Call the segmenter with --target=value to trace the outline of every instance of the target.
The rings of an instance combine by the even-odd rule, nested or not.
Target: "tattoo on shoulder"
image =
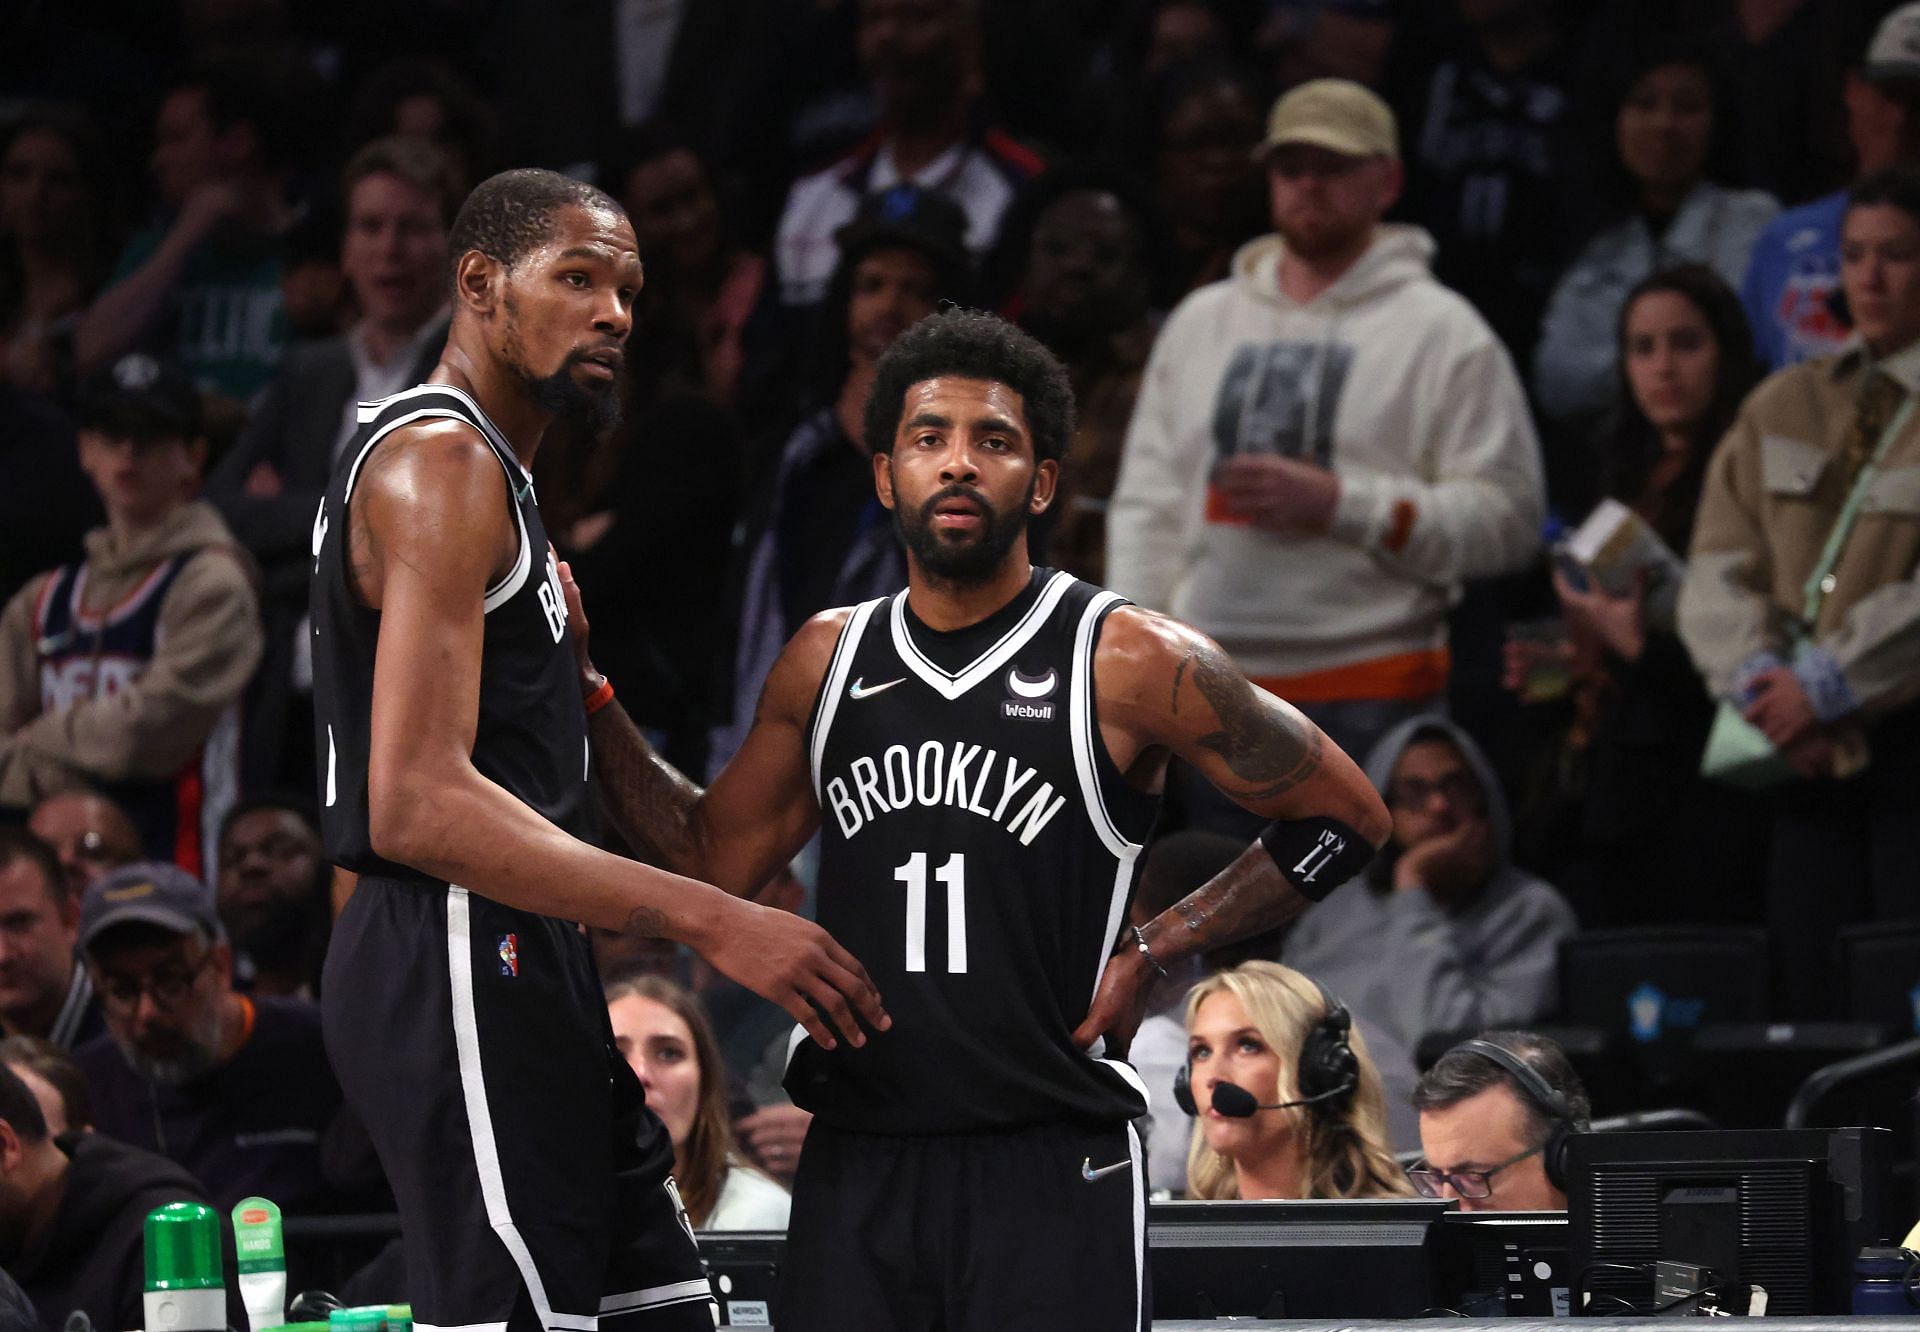
[[[1177,716],[1179,711],[1179,697],[1180,687],[1189,666],[1198,652],[1198,648],[1190,648],[1187,654],[1181,661],[1176,669],[1172,684],[1171,713]]]
[[[1197,644],[1182,665],[1193,662],[1193,683],[1221,723],[1219,729],[1199,737],[1198,743],[1220,755],[1234,774],[1248,785],[1237,794],[1253,800],[1271,799],[1309,779],[1322,765],[1325,739],[1317,727],[1303,726],[1291,713],[1269,705],[1219,648]]]

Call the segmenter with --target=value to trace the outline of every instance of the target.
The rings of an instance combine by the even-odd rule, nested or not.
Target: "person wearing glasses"
[[[89,1082],[96,1131],[174,1160],[202,1183],[215,1206],[226,1210],[248,1195],[270,1196],[290,1214],[328,1210],[335,1200],[322,1170],[321,1142],[340,1110],[341,1096],[322,1043],[319,1010],[303,1000],[244,996],[233,989],[233,950],[218,916],[214,890],[171,864],[148,862],[125,866],[91,885],[81,902],[77,944],[103,1008],[108,1033],[77,1050],[74,1058]]]
[[[1407,1172],[1417,1192],[1426,1197],[1458,1199],[1463,1211],[1533,1211],[1566,1209],[1563,1144],[1566,1134],[1590,1129],[1590,1103],[1582,1081],[1558,1043],[1532,1032],[1491,1032],[1448,1051],[1422,1078],[1412,1098],[1419,1113],[1423,1159]],[[1478,1048],[1490,1045],[1506,1053],[1525,1073]]]
[[[1511,821],[1506,797],[1485,755],[1463,729],[1440,716],[1412,718],[1385,735],[1370,754],[1364,770],[1384,796],[1394,823],[1389,844],[1369,866],[1358,886],[1311,906],[1284,943],[1281,961],[1320,980],[1347,1003],[1357,1018],[1372,1022],[1411,1051],[1429,1034],[1464,1032],[1531,1021],[1549,1008],[1556,994],[1558,943],[1578,927],[1573,910],[1553,887],[1510,862]]]

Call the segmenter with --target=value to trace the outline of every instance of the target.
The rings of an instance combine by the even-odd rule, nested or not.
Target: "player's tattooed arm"
[[[1198,635],[1175,670],[1174,705],[1178,709],[1183,678],[1191,680],[1191,690],[1214,716],[1217,727],[1194,736],[1194,743],[1219,756],[1225,773],[1215,775],[1217,785],[1237,802],[1251,807],[1271,801],[1309,780],[1324,767],[1326,742],[1323,732],[1294,709],[1253,686],[1219,647]]]
[[[1197,773],[1242,807],[1272,820],[1336,819],[1378,847],[1391,825],[1379,796],[1354,762],[1294,707],[1251,683],[1230,656],[1209,638],[1169,618],[1134,608],[1111,615],[1096,662],[1103,732],[1116,761],[1126,771],[1156,745],[1191,765]],[[1310,902],[1288,882],[1264,847],[1256,842],[1222,873],[1143,929],[1158,961],[1207,950],[1293,921]]]
[[[700,787],[655,752],[616,698],[597,710],[589,719],[589,735],[602,794],[610,817],[638,858],[690,877],[707,878],[694,815],[702,794]]]
[[[702,793],[697,785],[655,752],[616,697],[596,709],[587,720],[591,749],[608,815],[639,859],[690,877],[707,878],[695,815]],[[558,567],[584,696],[592,698],[607,680],[593,667],[588,649],[590,630],[580,590],[564,560]]]
[[[653,751],[616,699],[596,709],[589,722],[595,765],[610,816],[638,857],[679,873],[709,881],[736,895],[756,895],[804,844],[818,823],[804,748],[805,724],[844,616],[831,611],[806,625],[790,644],[768,677],[747,742],[705,791]],[[578,586],[563,562],[561,579],[581,672],[583,693],[591,698],[604,680],[592,667],[587,650],[588,626]]]

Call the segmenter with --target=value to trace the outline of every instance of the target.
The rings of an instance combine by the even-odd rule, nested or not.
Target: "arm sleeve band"
[[[1371,843],[1343,822],[1326,816],[1294,820],[1276,820],[1263,829],[1258,839],[1287,881],[1298,893],[1316,902],[1362,871],[1376,853]]]

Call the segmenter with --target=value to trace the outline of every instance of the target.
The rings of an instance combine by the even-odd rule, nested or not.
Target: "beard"
[[[577,349],[568,353],[554,373],[539,376],[527,364],[515,321],[516,311],[510,300],[505,304],[509,320],[502,352],[502,362],[532,402],[556,420],[576,425],[598,434],[617,426],[621,416],[620,375],[598,388],[585,386],[573,375],[574,366],[587,362],[587,352]]]
[[[312,899],[300,902],[276,904],[229,920],[230,933],[236,949],[250,959],[256,967],[275,969],[296,966],[324,946],[330,925],[329,912]]]
[[[156,1085],[178,1088],[196,1081],[216,1067],[221,1041],[221,1016],[217,1006],[182,1032],[166,1034],[159,1042],[149,1041],[149,1048],[138,1047],[118,1030],[109,1028],[112,1039],[130,1066]]]
[[[1026,512],[1035,492],[1037,475],[1016,511],[996,511],[977,490],[959,484],[944,488],[912,512],[897,503],[894,512],[895,526],[906,548],[928,574],[954,583],[986,582],[1001,566],[1017,540],[1026,529]],[[979,529],[972,534],[944,533],[933,526],[934,509],[942,502],[963,497],[978,506],[981,517]]]

